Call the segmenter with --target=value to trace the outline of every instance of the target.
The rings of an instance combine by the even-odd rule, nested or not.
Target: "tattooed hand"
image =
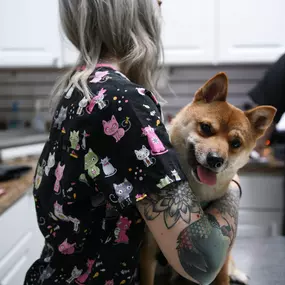
[[[223,264],[236,236],[239,200],[239,189],[232,183],[226,195],[220,199],[213,202],[204,212],[201,207],[194,194],[187,183],[180,183],[164,190],[159,194],[143,200],[139,208],[149,226],[156,229],[152,231],[156,238],[158,243],[169,261],[176,271],[186,278],[197,281],[200,284],[209,284],[213,281]],[[167,237],[167,231],[161,231],[165,239],[159,240],[159,236],[155,232],[159,226],[159,222],[154,226],[151,224],[161,219],[161,216],[166,229],[172,231],[169,237],[173,236],[173,231],[177,233],[177,237],[175,243],[174,252],[171,251]],[[173,262],[175,251],[177,255],[178,266]],[[178,267],[181,266],[182,270]]]

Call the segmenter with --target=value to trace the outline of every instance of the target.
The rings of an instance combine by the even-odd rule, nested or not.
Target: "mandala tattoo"
[[[172,228],[180,219],[189,224],[190,224],[191,220],[191,213],[201,213],[202,211],[198,201],[193,193],[189,187],[189,184],[186,182],[175,186],[175,188],[172,186],[166,190],[162,190],[160,194],[144,200],[144,214],[147,220],[153,220],[159,216],[162,212],[165,224],[168,229]]]

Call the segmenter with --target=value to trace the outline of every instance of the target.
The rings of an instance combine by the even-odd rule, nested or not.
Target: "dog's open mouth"
[[[205,184],[211,186],[215,185],[217,181],[217,173],[212,171],[209,169],[203,166],[197,161],[195,153],[195,148],[193,144],[192,143],[189,147],[188,159],[188,163],[192,170],[192,174],[196,181],[202,184]]]
[[[211,186],[215,185],[217,180],[216,173],[205,167],[199,164],[192,170],[192,172],[194,177],[198,182]]]

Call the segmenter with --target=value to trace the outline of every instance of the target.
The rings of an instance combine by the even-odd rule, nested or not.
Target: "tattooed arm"
[[[160,194],[146,199],[138,203],[138,208],[162,251],[168,261],[177,272],[184,277],[200,284],[210,284],[214,279],[223,265],[229,250],[233,243],[236,233],[240,193],[236,184],[232,182],[226,195],[220,199],[213,202],[209,208],[204,212],[200,206],[188,183],[184,182],[162,190]]]

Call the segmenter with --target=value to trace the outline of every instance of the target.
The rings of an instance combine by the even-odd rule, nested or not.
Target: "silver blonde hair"
[[[60,14],[61,23],[65,34],[70,41],[79,51],[79,57],[76,65],[57,81],[52,92],[52,105],[53,109],[62,96],[65,90],[74,85],[82,91],[84,95],[90,100],[92,94],[88,87],[87,82],[100,58],[108,55],[119,60],[119,64],[122,72],[133,82],[140,85],[153,92],[156,96],[160,98],[156,89],[156,85],[162,61],[161,28],[161,15],[157,0],[59,0]],[[85,66],[85,70],[78,70],[78,66]]]

